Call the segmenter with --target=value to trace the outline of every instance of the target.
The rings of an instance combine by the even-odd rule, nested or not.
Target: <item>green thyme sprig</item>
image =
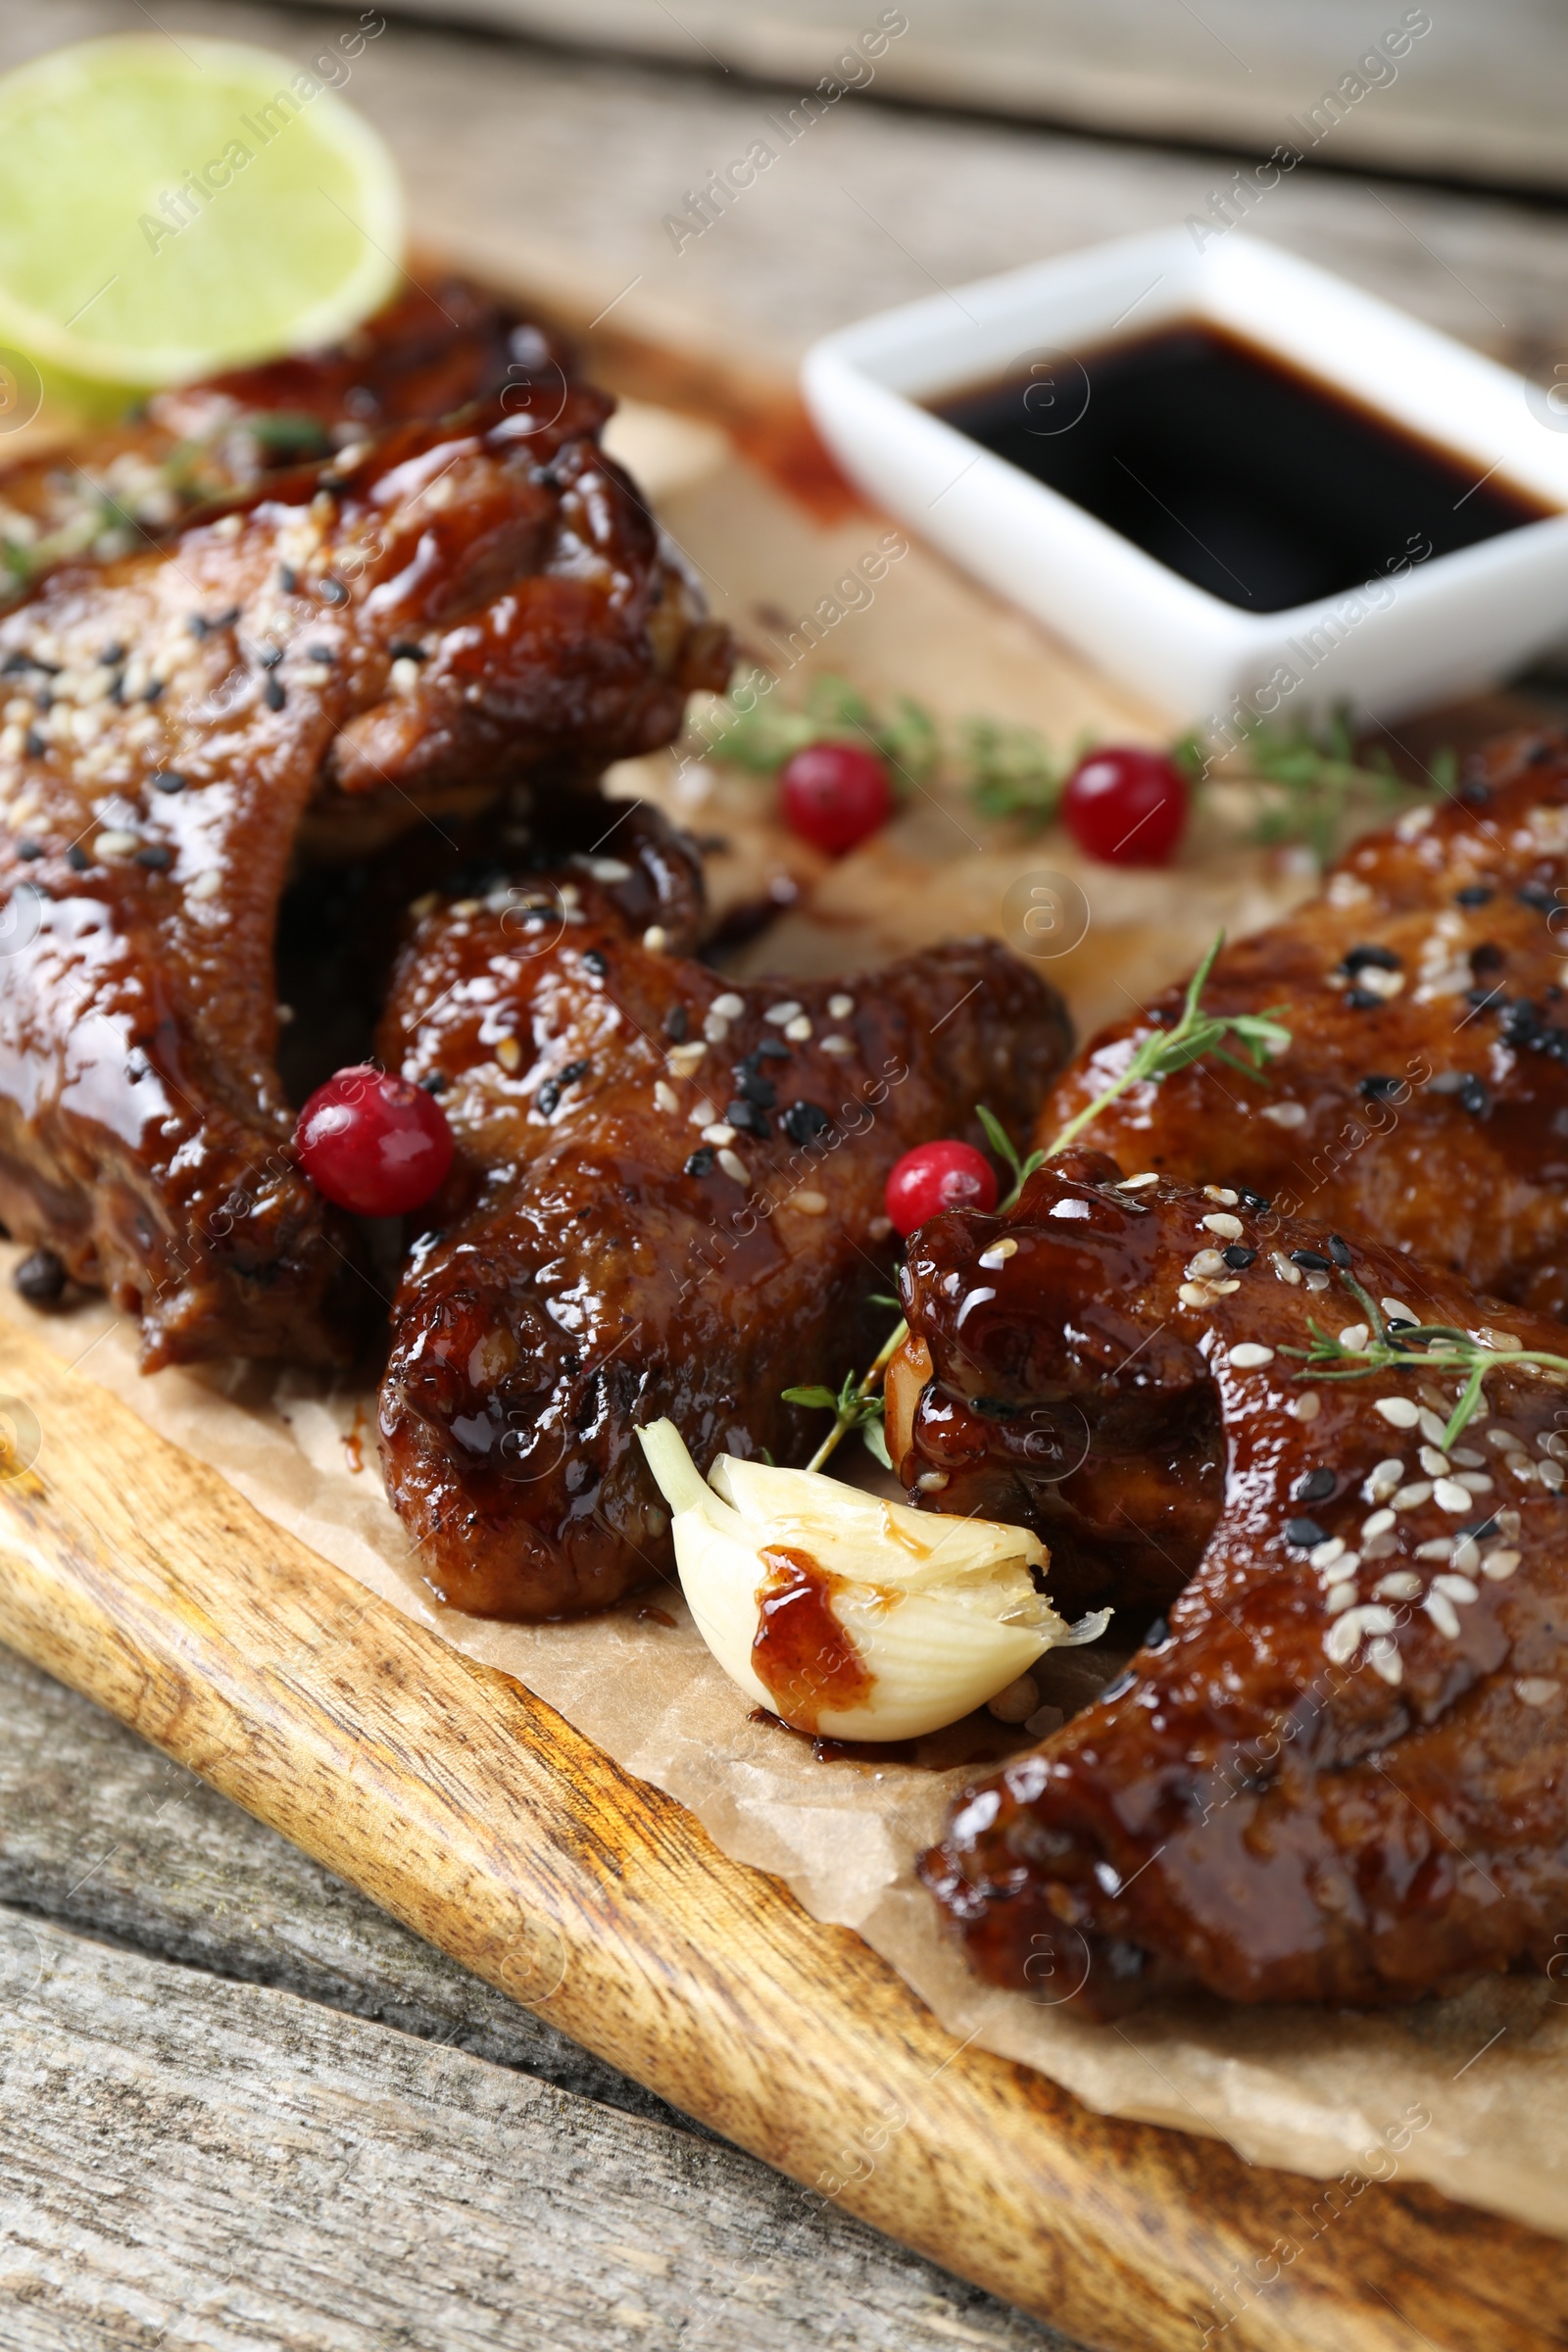
[[[1247,727],[1240,753],[1247,774],[1237,779],[1275,788],[1254,820],[1253,838],[1261,847],[1305,842],[1324,865],[1330,862],[1350,828],[1388,817],[1425,796],[1451,793],[1457,779],[1457,756],[1449,746],[1439,749],[1419,782],[1400,777],[1381,746],[1358,755],[1348,708],[1341,708],[1323,721],[1298,720],[1286,724],[1259,718]],[[1176,751],[1190,762],[1201,762],[1201,740],[1191,736]]]
[[[1482,1343],[1460,1328],[1437,1325],[1400,1326],[1392,1332],[1380,1307],[1360,1282],[1345,1269],[1340,1276],[1365,1316],[1368,1344],[1353,1348],[1309,1317],[1310,1348],[1283,1347],[1279,1352],[1301,1361],[1303,1368],[1296,1377],[1301,1380],[1352,1380],[1393,1369],[1401,1373],[1458,1372],[1464,1375],[1464,1386],[1443,1434],[1443,1449],[1447,1452],[1483,1407],[1485,1379],[1498,1368],[1530,1367],[1568,1376],[1568,1357],[1531,1348],[1502,1349]]]
[[[995,1213],[1004,1214],[1015,1204],[1031,1175],[1063,1150],[1119,1096],[1143,1080],[1158,1081],[1209,1054],[1250,1075],[1261,1075],[1267,1058],[1288,1049],[1293,1038],[1274,1015],[1287,1008],[1278,1005],[1263,1013],[1227,1016],[1210,1013],[1202,1004],[1202,992],[1225,939],[1221,930],[1189,984],[1180,1017],[1170,1029],[1153,1032],[1136,1051],[1123,1073],[1061,1129],[1048,1150],[1036,1149],[1021,1157],[1002,1122],[982,1103],[974,1113],[994,1152],[1010,1172],[1013,1183]],[[845,1437],[858,1429],[877,1459],[891,1469],[881,1423],[883,1376],[893,1355],[907,1335],[908,1326],[902,1318],[872,1364],[859,1380],[848,1374],[838,1394],[821,1385],[783,1391],[784,1401],[834,1412],[834,1424],[807,1467],[819,1470]],[[1250,1058],[1245,1061],[1228,1050],[1226,1040],[1236,1040]]]

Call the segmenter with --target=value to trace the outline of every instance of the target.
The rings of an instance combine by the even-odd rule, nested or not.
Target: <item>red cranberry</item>
[[[884,762],[871,752],[844,742],[821,742],[796,753],[784,765],[780,777],[782,809],[791,829],[833,858],[847,854],[877,831],[893,813],[894,800]]]
[[[1158,866],[1170,861],[1188,818],[1189,787],[1181,770],[1166,755],[1136,747],[1105,747],[1088,754],[1068,778],[1061,805],[1062,819],[1080,846],[1095,858],[1112,864]]]
[[[450,1126],[438,1102],[424,1089],[367,1064],[342,1069],[311,1096],[297,1123],[293,1145],[301,1166],[315,1188],[333,1203],[366,1216],[397,1215],[416,1209],[432,1198],[449,1170],[455,1149]]]
[[[998,1179],[990,1162],[978,1150],[961,1141],[942,1140],[917,1147],[902,1156],[888,1175],[885,1193],[886,1211],[896,1230],[906,1238],[931,1217],[948,1208],[970,1207],[988,1212],[998,1200]]]

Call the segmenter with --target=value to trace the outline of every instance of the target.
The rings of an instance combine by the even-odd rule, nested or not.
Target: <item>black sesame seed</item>
[[[285,690],[281,682],[275,676],[269,674],[264,687],[264,699],[269,709],[275,711],[280,710],[284,708],[286,700]]]
[[[318,584],[318,592],[322,600],[330,605],[337,606],[345,604],[349,601],[349,591],[344,582],[329,574],[323,576]]]
[[[672,1043],[679,1044],[686,1040],[689,1028],[689,1016],[687,1008],[682,1004],[674,1004],[666,1013],[663,1024],[663,1033]]]
[[[296,593],[298,586],[298,577],[293,567],[286,564],[280,564],[277,572],[277,584],[282,593],[290,595]]]
[[[1539,742],[1532,746],[1526,757],[1526,763],[1532,765],[1547,764],[1552,762],[1558,755],[1559,746],[1550,740]]]
[[[1226,1265],[1234,1271],[1243,1271],[1255,1262],[1257,1250],[1241,1245],[1230,1245],[1223,1250],[1221,1254]]]
[[[317,478],[318,488],[334,495],[342,491],[347,485],[346,477],[332,473],[323,471]]]
[[[1271,1207],[1271,1200],[1246,1188],[1238,1188],[1238,1198],[1241,1204],[1253,1213],[1262,1214],[1267,1213]]]
[[[241,615],[241,608],[236,605],[229,608],[215,618],[210,625],[213,630],[219,631],[233,627],[238,621]]]
[[[1302,1475],[1292,1488],[1292,1501],[1311,1503],[1327,1500],[1335,1493],[1338,1482],[1336,1473],[1328,1467],[1320,1467]]]
[[[716,1153],[712,1148],[705,1146],[694,1152],[685,1162],[683,1172],[692,1177],[705,1177],[710,1173],[715,1162]]]
[[[585,968],[598,976],[607,976],[610,967],[608,959],[603,953],[597,950],[589,950],[583,953],[581,960]]]
[[[0,666],[0,675],[16,675],[31,669],[34,665],[31,657],[24,653],[19,652],[9,655]]]
[[[112,706],[122,707],[124,699],[124,680],[122,672],[119,672],[112,679],[106,698]]]
[[[155,704],[161,697],[164,691],[165,682],[154,678],[145,689],[141,698],[143,703],[149,705]]]
[[[1460,784],[1457,797],[1465,804],[1472,807],[1485,807],[1492,797],[1491,787],[1478,779],[1471,779]]]
[[[564,1066],[558,1074],[560,1084],[564,1087],[574,1083],[590,1073],[591,1063],[585,1059],[578,1059]]]
[[[1380,1009],[1386,1001],[1378,994],[1360,987],[1352,987],[1346,992],[1345,1001],[1348,1007],[1360,1011]]]
[[[1143,1646],[1150,1649],[1160,1647],[1170,1639],[1168,1624],[1165,1616],[1158,1616],[1147,1629],[1144,1638]]]
[[[1290,1252],[1292,1262],[1306,1270],[1327,1272],[1331,1270],[1331,1261],[1328,1257],[1309,1250],[1302,1249]]]
[[[41,759],[46,755],[46,744],[41,734],[35,728],[27,728],[24,738],[24,749],[28,758]]]
[[[134,861],[146,868],[154,870],[167,870],[172,863],[172,853],[167,847],[159,844],[149,844],[134,852]]]
[[[1366,1099],[1374,1101],[1385,1101],[1396,1097],[1406,1082],[1396,1076],[1371,1074],[1362,1078],[1359,1084],[1359,1091]]]
[[[1305,1516],[1298,1516],[1290,1519],[1286,1524],[1285,1533],[1287,1542],[1296,1548],[1310,1549],[1327,1540],[1324,1532],[1314,1520]]]
[[[34,839],[25,838],[16,843],[17,856],[24,860],[32,860],[44,856],[43,845]]]
[[[318,643],[310,645],[306,649],[308,659],[316,662],[326,665],[334,664],[336,658],[335,648]]]
[[[1518,902],[1537,910],[1551,911],[1558,904],[1556,890],[1550,882],[1541,879],[1534,879],[1525,883],[1517,890],[1516,897]]]
[[[448,1077],[444,1072],[437,1070],[429,1073],[418,1082],[422,1089],[433,1096],[438,1096],[447,1091],[449,1084]]]
[[[738,1096],[728,1103],[724,1115],[728,1123],[739,1131],[749,1133],[760,1140],[770,1140],[772,1130],[764,1110],[757,1104]]]
[[[536,1097],[536,1106],[542,1115],[548,1117],[553,1115],[559,1104],[562,1089],[558,1080],[546,1080],[539,1088]]]
[[[1465,1001],[1474,1008],[1478,1009],[1496,1000],[1502,993],[1499,987],[1477,986],[1464,991]]]
[[[1127,1668],[1098,1693],[1098,1700],[1102,1703],[1111,1701],[1120,1696],[1133,1688],[1137,1678],[1132,1669]]]
[[[97,657],[102,665],[112,667],[122,662],[126,657],[127,648],[121,642],[116,640],[105,646]]]
[[[51,689],[46,686],[35,691],[34,698],[37,710],[41,713],[47,713],[54,708],[55,698]]]
[[[1337,1234],[1331,1234],[1328,1238],[1328,1250],[1334,1264],[1342,1268],[1348,1268],[1351,1263],[1351,1251],[1347,1242]]]
[[[1482,1116],[1489,1111],[1491,1104],[1490,1091],[1483,1080],[1473,1075],[1467,1077],[1457,1096],[1460,1106],[1471,1115]]]
[[[205,616],[198,612],[188,615],[186,624],[188,631],[198,641],[204,640],[210,632],[210,624]]]
[[[148,780],[151,788],[165,794],[175,794],[186,789],[187,779],[180,771],[162,769],[153,772]]]
[[[1500,969],[1505,961],[1504,952],[1494,943],[1486,942],[1480,944],[1470,952],[1468,959],[1473,973],[1479,981],[1487,974]]]
[[[92,861],[87,852],[78,844],[73,844],[66,853],[68,862],[74,871],[80,872],[88,869]]]
[[[1455,893],[1455,903],[1460,906],[1473,908],[1489,904],[1495,894],[1494,887],[1483,882],[1466,886]]]
[[[259,665],[265,670],[269,670],[279,664],[284,660],[284,648],[276,646],[269,645],[258,656]]]
[[[428,659],[428,653],[424,647],[416,642],[408,640],[399,640],[393,642],[389,648],[389,658],[394,661],[404,659],[422,662]]]
[[[1456,1537],[1461,1539],[1467,1537],[1479,1540],[1488,1540],[1499,1532],[1499,1521],[1494,1517],[1463,1524],[1456,1529]]]
[[[778,1101],[775,1085],[748,1061],[736,1065],[732,1073],[736,1080],[739,1094],[750,1103],[763,1109],[773,1108]]]
[[[791,1056],[791,1049],[777,1038],[768,1037],[763,1039],[746,1059],[753,1064],[764,1059],[789,1060]]]
[[[801,1147],[808,1146],[833,1130],[834,1123],[830,1115],[814,1102],[803,1100],[790,1105],[780,1116],[780,1125],[788,1139]]]
[[[30,1304],[44,1308],[58,1303],[66,1285],[67,1273],[64,1263],[54,1251],[39,1248],[16,1265],[12,1278],[15,1289]]]
[[[1362,944],[1351,948],[1342,959],[1339,969],[1348,977],[1354,978],[1364,968],[1376,968],[1388,971],[1398,971],[1402,969],[1402,959],[1396,953],[1386,947],[1374,944]]]

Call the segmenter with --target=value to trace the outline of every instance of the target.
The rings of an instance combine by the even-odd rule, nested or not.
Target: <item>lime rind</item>
[[[154,34],[114,37],[56,52],[0,79],[0,347],[15,347],[55,376],[141,391],[337,341],[390,297],[401,277],[406,220],[397,170],[381,138],[314,69],[242,43],[192,39],[179,46]],[[320,60],[336,72],[347,62],[326,42]]]

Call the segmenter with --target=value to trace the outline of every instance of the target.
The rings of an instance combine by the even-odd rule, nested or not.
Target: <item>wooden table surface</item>
[[[700,2346],[714,2352],[923,2352],[926,2346],[1044,2347],[1067,2342],[837,2213],[814,2210],[791,2183],[688,2122],[450,1962],[81,1699],[0,1651],[0,2342],[6,2352],[197,2345],[215,2352],[302,2352]],[[810,336],[871,308],[1044,253],[1185,217],[1235,161],[852,102],[699,243],[675,254],[662,220],[703,170],[737,152],[771,94],[716,73],[690,75],[398,24],[366,50],[350,93],[390,134],[408,172],[421,235],[535,278],[584,319],[613,301],[617,327],[786,373]],[[1548,205],[1301,172],[1251,224],[1544,378],[1568,349],[1568,217]],[[0,69],[67,39],[150,24],[137,0],[45,0],[0,18]],[[160,0],[154,18],[170,33],[221,29],[304,56],[326,29],[321,15]]]

